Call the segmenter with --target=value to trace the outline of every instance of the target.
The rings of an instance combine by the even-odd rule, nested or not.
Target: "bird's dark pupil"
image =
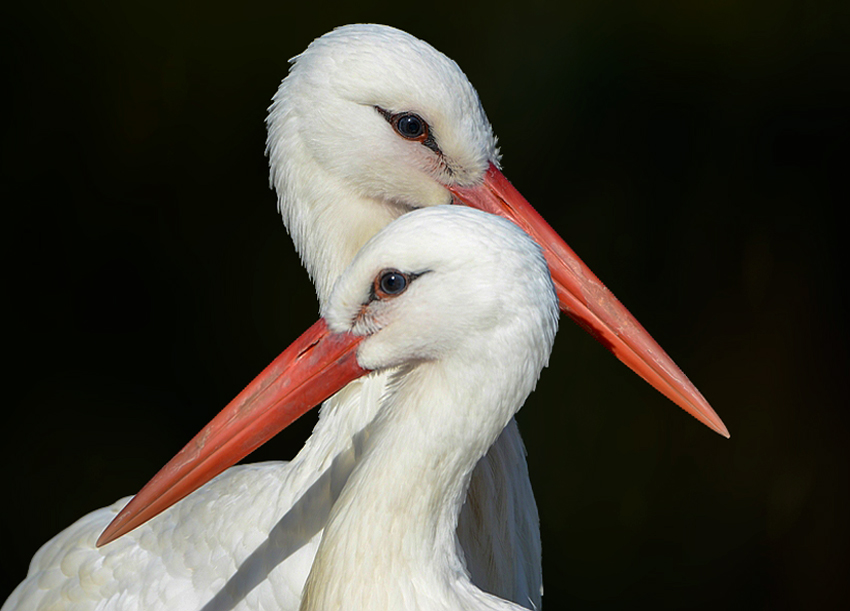
[[[393,272],[394,273],[388,273],[383,276],[381,280],[381,287],[384,292],[390,294],[394,294],[399,292],[405,288],[406,284],[406,279],[402,274]]]
[[[407,137],[416,137],[422,134],[423,130],[422,122],[417,116],[407,115],[400,118],[398,122],[398,129],[401,134]]]

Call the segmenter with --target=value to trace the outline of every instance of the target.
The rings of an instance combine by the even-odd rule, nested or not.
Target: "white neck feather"
[[[447,362],[424,363],[409,371],[400,371],[374,422],[364,432],[364,453],[333,509],[304,592],[301,611],[389,609],[442,611],[452,609],[521,609],[478,589],[470,581],[456,533],[457,522],[472,471],[530,391],[533,383],[515,384],[521,368],[506,373],[504,360],[497,369],[479,357],[471,373],[467,355]],[[484,377],[484,371],[499,372]]]
[[[273,111],[270,115],[268,149],[271,170],[270,179],[278,194],[279,208],[285,224],[304,265],[315,285],[320,304],[327,301],[334,283],[366,241],[405,211],[358,193],[348,184],[342,184],[338,176],[328,170],[315,158],[304,144],[298,129],[297,117],[289,115],[277,116]]]

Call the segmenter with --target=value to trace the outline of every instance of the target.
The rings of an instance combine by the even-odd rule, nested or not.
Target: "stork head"
[[[419,210],[401,217],[367,243],[337,282],[323,313],[330,330],[365,337],[358,350],[358,363],[366,369],[379,370],[415,363],[456,359],[461,368],[491,367],[493,357],[516,364],[524,373],[514,372],[514,378],[536,378],[550,352],[557,324],[558,304],[549,271],[539,246],[514,224],[502,218],[463,207],[442,206]],[[487,377],[484,372],[470,379]]]
[[[267,149],[272,184],[277,189],[282,216],[324,302],[334,281],[367,239],[396,217],[415,208],[451,203],[453,198],[447,187],[480,185],[489,166],[498,163],[497,141],[474,88],[456,63],[426,43],[400,30],[380,25],[352,25],[339,28],[315,40],[293,63],[289,74],[280,85],[269,112]]]

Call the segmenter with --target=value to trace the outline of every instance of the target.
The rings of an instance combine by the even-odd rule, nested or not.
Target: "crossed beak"
[[[363,338],[346,333],[331,333],[321,319],[291,345],[230,403],[131,500],[99,537],[97,546],[104,545],[149,520],[249,454],[307,411],[327,399],[353,380],[369,373],[357,363],[357,348]],[[698,420],[725,437],[730,436],[724,424],[700,393],[658,344],[492,163],[481,186],[450,188],[456,202],[508,218],[527,232],[543,248],[557,292],[561,309],[641,377]]]

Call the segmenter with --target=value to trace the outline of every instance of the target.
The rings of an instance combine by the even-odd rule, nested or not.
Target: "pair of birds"
[[[387,26],[342,26],[316,40],[297,58],[275,96],[268,120],[268,155],[284,221],[316,286],[323,318],[275,360],[137,495],[87,515],[45,544],[33,558],[29,574],[2,609],[145,609],[428,610],[540,608],[542,592],[539,527],[522,444],[513,416],[528,396],[549,356],[557,326],[558,306],[585,327],[636,372],[712,429],[729,436],[722,422],[681,371],[500,173],[496,140],[473,87],[455,63],[419,39]],[[293,461],[230,467],[305,411],[327,399],[314,432]]]

